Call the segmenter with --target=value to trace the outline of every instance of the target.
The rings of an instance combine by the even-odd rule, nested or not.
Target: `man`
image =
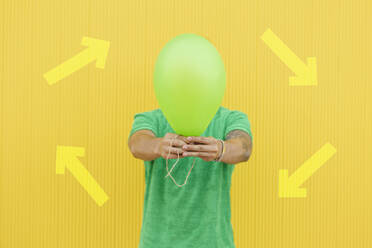
[[[133,156],[144,161],[146,187],[145,191],[143,217],[139,248],[235,248],[231,222],[230,195],[231,177],[235,164],[248,161],[252,151],[252,134],[249,121],[245,113],[220,106],[217,112],[202,135],[188,137],[177,135],[167,121],[160,109],[138,113],[134,117],[133,125],[128,138],[128,145]],[[177,187],[170,177],[165,177],[168,173],[166,166],[167,157],[172,165],[178,157],[178,163],[171,173],[176,182],[181,183],[185,180],[195,158],[195,165],[188,179],[187,184],[182,187]]]

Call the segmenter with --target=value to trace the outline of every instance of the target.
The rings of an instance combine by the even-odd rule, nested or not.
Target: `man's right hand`
[[[183,158],[182,154],[183,152],[182,146],[186,144],[190,144],[190,141],[185,138],[187,137],[180,135],[178,135],[174,133],[166,133],[165,137],[159,138],[157,144],[155,148],[155,153],[159,156],[163,157],[165,159],[170,159]],[[170,150],[170,154],[169,155],[169,150]],[[179,155],[176,154],[178,153]]]

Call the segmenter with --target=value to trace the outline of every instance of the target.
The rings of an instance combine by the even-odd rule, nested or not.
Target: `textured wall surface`
[[[299,1],[295,0],[225,0],[91,1],[87,0],[41,1],[1,0],[0,8],[0,248],[36,248],[51,247],[60,248],[137,247],[142,218],[144,187],[144,171],[143,162],[132,157],[126,143],[135,113],[158,108],[152,82],[153,68],[157,55],[166,42],[178,34],[190,32],[204,36],[214,44],[223,57],[227,74],[227,85],[223,106],[245,112],[251,121],[254,143],[253,154],[249,162],[236,165],[233,176],[231,193],[232,221],[237,247],[273,248],[280,247],[287,248],[372,247],[372,151],[372,95],[371,1],[353,0],[328,1],[318,0]],[[336,147],[337,153],[300,186],[308,190],[306,198],[279,198],[278,193],[278,175],[280,169],[288,169],[290,175],[327,142]],[[318,86],[289,86],[289,77],[295,75],[259,37],[269,28],[303,61],[308,57],[317,57]],[[48,84],[42,74],[86,49],[80,44],[84,36],[110,41],[110,46],[104,70],[91,63],[53,85]],[[78,163],[86,169],[110,198],[100,207],[67,169],[64,175],[56,175],[56,146],[83,147],[85,154]]]

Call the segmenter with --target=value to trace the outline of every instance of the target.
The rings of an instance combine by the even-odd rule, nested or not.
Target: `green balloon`
[[[178,134],[186,136],[201,136],[206,129],[221,105],[226,86],[226,75],[223,60],[215,47],[205,38],[195,34],[186,33],[176,36],[165,45],[159,54],[155,64],[154,75],[154,85],[155,93],[159,106],[171,127]]]

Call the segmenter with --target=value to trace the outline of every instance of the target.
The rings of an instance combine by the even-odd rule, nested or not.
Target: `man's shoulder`
[[[164,117],[163,119],[163,114],[161,110],[159,109],[161,108],[155,108],[157,109],[146,110],[140,113],[135,114],[138,115],[140,115],[145,116],[154,120],[161,121],[163,121]]]
[[[142,112],[138,114],[154,115],[158,115],[161,114],[161,111],[158,107],[157,109],[145,110]]]
[[[245,112],[244,112],[240,110],[235,109],[231,109],[221,106],[219,110],[220,114],[223,115],[227,116],[232,115],[237,115],[241,114],[246,115]]]
[[[228,114],[231,110],[226,107],[222,106],[220,106],[218,110],[218,114],[220,115],[224,115]]]
[[[222,106],[220,106],[216,115],[219,117],[221,117],[225,118],[231,115],[238,113],[242,113],[241,111],[237,110],[230,109],[226,107]]]

